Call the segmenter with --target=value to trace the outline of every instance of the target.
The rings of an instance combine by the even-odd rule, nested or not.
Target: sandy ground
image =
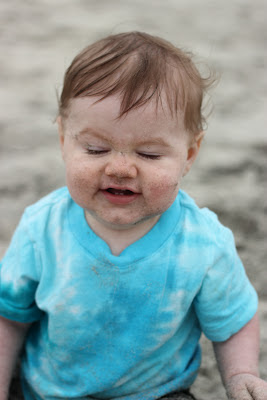
[[[56,90],[60,90],[64,71],[76,53],[88,43],[108,34],[131,30],[141,30],[161,36],[184,48],[194,51],[197,56],[196,60],[208,62],[221,76],[219,85],[213,92],[214,111],[210,120],[206,139],[197,164],[185,181],[184,188],[195,197],[199,205],[205,205],[217,212],[222,222],[234,230],[238,250],[248,273],[259,294],[262,342],[260,365],[262,377],[267,379],[267,313],[266,232],[267,228],[266,165],[267,138],[266,131],[266,68],[266,1],[260,0],[202,0],[74,0],[13,0],[0,2],[0,30],[1,34],[0,71],[1,92],[0,97],[0,172],[0,216],[1,220],[0,243],[0,257],[4,252],[24,208],[55,188],[64,185],[64,171],[60,156],[55,126],[53,122],[57,112]],[[203,338],[203,365],[193,390],[200,400],[224,400],[225,396],[209,343]]]

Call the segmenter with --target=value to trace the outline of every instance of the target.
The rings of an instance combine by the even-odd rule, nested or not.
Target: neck
[[[96,234],[107,243],[113,255],[119,256],[124,249],[132,244],[142,237],[151,230],[158,220],[160,216],[154,216],[139,223],[130,227],[113,226],[106,224],[102,223],[96,219],[91,215],[85,211],[85,216],[88,224],[94,232]]]

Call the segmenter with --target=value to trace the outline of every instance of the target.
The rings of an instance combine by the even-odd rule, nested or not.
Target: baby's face
[[[63,122],[59,119],[59,129],[62,151],[66,167],[66,175],[67,185],[74,201],[84,209],[89,223],[92,218],[99,224],[114,229],[130,228],[149,220],[154,224],[162,213],[173,203],[178,192],[181,179],[189,170],[197,154],[200,140],[191,145],[189,136],[177,122],[170,117],[168,112],[164,113],[160,106],[156,114],[154,103],[152,103],[132,111],[120,119],[117,119],[120,108],[120,99],[116,96],[112,96],[95,104],[97,98],[89,97],[78,98],[71,100],[68,115]]]

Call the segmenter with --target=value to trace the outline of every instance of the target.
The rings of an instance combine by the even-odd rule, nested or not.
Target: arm
[[[224,342],[219,342],[213,343],[216,358],[223,383],[227,391],[229,399],[234,400],[267,400],[267,382],[265,382],[259,378],[258,366],[259,348],[259,324],[258,315],[256,314],[249,323],[246,324],[241,330]]]
[[[8,320],[0,316],[0,400],[8,400],[8,392],[14,368],[27,331],[30,325]]]

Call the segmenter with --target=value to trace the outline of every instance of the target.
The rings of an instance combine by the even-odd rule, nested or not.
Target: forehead
[[[169,131],[184,131],[183,115],[179,114],[173,118],[164,101],[157,103],[153,99],[144,105],[132,110],[128,113],[120,117],[121,100],[119,96],[115,95],[102,100],[98,97],[92,96],[78,97],[70,100],[67,115],[65,119],[66,126],[79,129],[86,129],[86,127],[99,128],[107,129],[114,126],[124,128],[128,126],[132,128],[141,129],[144,134],[146,130]]]

